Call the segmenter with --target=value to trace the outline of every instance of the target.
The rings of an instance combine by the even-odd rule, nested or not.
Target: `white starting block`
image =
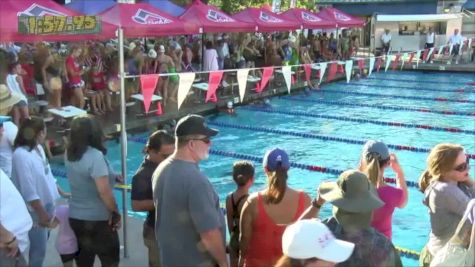
[[[278,69],[280,70],[277,70],[274,72],[282,74],[283,73],[282,70]],[[294,73],[295,75],[295,71],[291,71],[292,76]]]
[[[247,81],[250,82],[258,82],[262,79],[261,78],[252,76],[248,76]]]
[[[203,82],[201,83],[196,83],[192,85],[192,87],[198,89],[202,91],[208,91],[208,83]]]
[[[142,102],[144,102],[144,98],[142,94],[134,94],[130,96],[133,99]],[[162,97],[157,95],[152,95],[151,102],[152,103],[156,102],[157,101],[161,101],[162,99]],[[148,113],[156,112],[156,110],[149,110]],[[144,110],[144,115],[146,115],[145,112]]]
[[[54,115],[64,119],[69,119],[73,118],[77,116],[86,115],[87,113],[87,111],[82,109],[80,109],[74,106],[63,106],[65,107],[57,108],[51,108],[47,111]]]

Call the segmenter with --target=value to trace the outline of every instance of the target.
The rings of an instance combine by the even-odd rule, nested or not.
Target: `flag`
[[[159,75],[155,74],[148,74],[146,75],[140,75],[141,91],[142,91],[145,114],[147,114],[149,110],[152,100],[152,96],[153,96],[159,79]]]

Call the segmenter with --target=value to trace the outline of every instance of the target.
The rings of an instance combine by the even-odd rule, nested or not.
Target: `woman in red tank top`
[[[294,190],[287,186],[288,171],[290,164],[288,156],[286,152],[278,148],[266,152],[263,162],[265,172],[268,179],[268,187],[261,191],[251,195],[243,207],[241,215],[240,228],[240,254],[239,265],[253,267],[267,267],[274,266],[278,260],[282,255],[281,239],[286,226],[296,221],[303,212],[310,204],[310,197],[303,192]]]

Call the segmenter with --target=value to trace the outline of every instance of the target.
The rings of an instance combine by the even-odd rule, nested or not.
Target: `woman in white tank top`
[[[21,121],[29,117],[28,103],[22,79],[18,74],[22,72],[21,66],[17,61],[9,66],[9,73],[6,78],[6,82],[11,94],[17,95],[21,97],[21,101],[14,106],[12,110],[12,115],[15,125],[19,126]]]

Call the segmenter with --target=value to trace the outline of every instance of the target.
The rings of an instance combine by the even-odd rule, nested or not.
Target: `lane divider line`
[[[404,123],[400,122],[384,121],[373,120],[353,118],[341,116],[325,115],[306,112],[296,111],[289,111],[279,110],[272,108],[260,108],[242,107],[239,109],[245,110],[261,112],[275,114],[279,114],[295,116],[301,116],[314,118],[325,119],[337,120],[342,121],[347,121],[361,123],[367,123],[386,126],[390,126],[408,128],[414,128],[435,131],[443,132],[460,133],[471,135],[475,135],[475,130],[466,130],[454,127],[442,127],[427,125]]]
[[[457,84],[464,85],[469,83],[471,82],[463,82],[447,81],[443,81],[423,80],[406,80],[399,78],[392,78],[374,77],[368,77],[365,79],[372,80],[380,80],[404,82],[419,83],[438,84],[452,84],[450,85]]]
[[[325,141],[332,141],[344,143],[353,144],[364,145],[366,142],[366,140],[361,140],[345,138],[329,136],[310,133],[301,132],[262,127],[247,125],[242,125],[211,121],[208,121],[208,125],[217,127],[221,127],[237,129],[254,131],[261,132],[274,133],[276,134],[293,136],[311,139],[317,139]],[[397,150],[402,150],[415,152],[422,153],[429,153],[431,149],[395,144],[386,144],[389,148]],[[467,153],[467,156],[472,159],[475,159],[475,154],[471,154]]]
[[[419,107],[407,107],[390,105],[384,105],[384,106],[368,104],[354,103],[342,101],[332,101],[326,100],[310,99],[299,97],[291,96],[293,97],[286,96],[280,97],[287,100],[294,101],[313,103],[327,104],[332,105],[364,107],[380,109],[384,110],[407,111],[430,113],[445,115],[471,116],[475,116],[475,112],[452,111],[446,110],[432,110],[427,108]]]
[[[417,100],[426,101],[443,102],[466,103],[471,103],[475,104],[475,100],[461,99],[451,99],[442,97],[430,98],[432,97],[410,96],[406,96],[386,94],[372,93],[357,92],[343,91],[335,91],[322,90],[318,91],[314,91],[313,93],[322,94],[340,94],[360,96],[382,97],[399,99],[404,99]]]
[[[432,88],[434,89],[416,87],[404,86],[393,86],[389,85],[371,84],[367,83],[353,82],[348,83],[340,82],[342,83],[337,83],[338,85],[353,86],[365,86],[379,88],[390,88],[408,90],[420,91],[437,92],[461,93],[475,93],[475,90],[466,88],[448,89],[438,89]]]

